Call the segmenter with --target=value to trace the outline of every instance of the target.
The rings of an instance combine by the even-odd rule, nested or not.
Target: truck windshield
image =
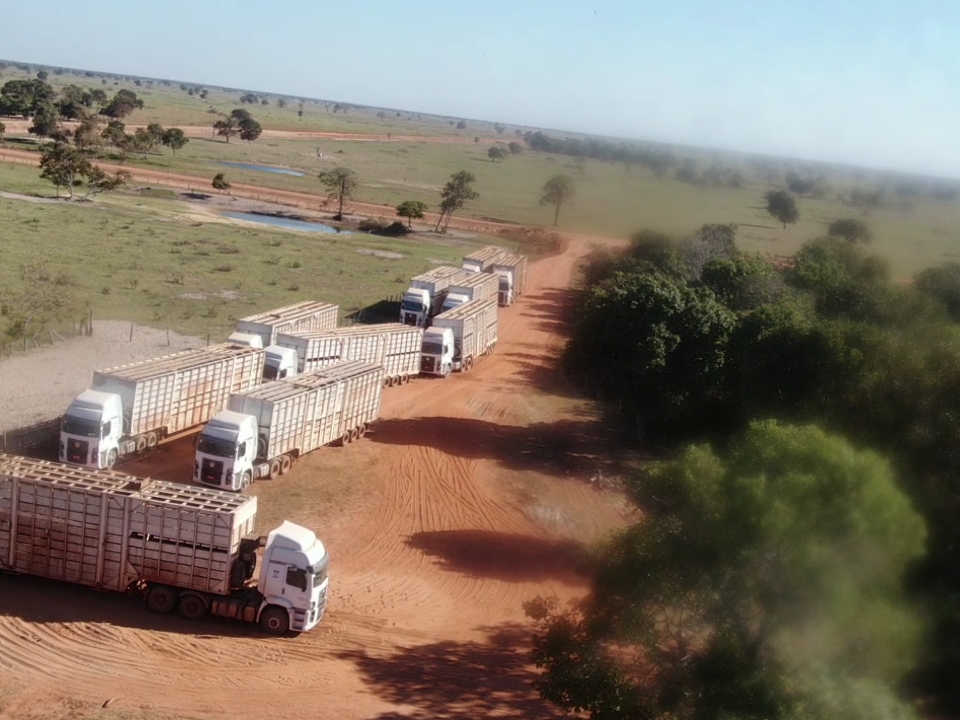
[[[442,355],[442,345],[439,343],[433,343],[425,342],[422,347],[422,353],[429,355]]]
[[[499,282],[499,290],[508,290],[510,286],[509,279],[501,275]]]
[[[328,574],[329,556],[325,554],[324,558],[315,564],[310,569],[310,573],[312,577],[312,588],[319,588],[327,578]]]
[[[416,312],[422,312],[424,308],[422,302],[418,299],[410,299],[404,298],[401,302],[401,308],[403,311]]]
[[[201,435],[198,441],[197,448],[198,452],[208,455],[227,458],[232,458],[236,457],[236,444],[230,441]]]
[[[266,381],[270,381],[274,380],[279,379],[279,367],[273,367],[267,364],[265,364],[263,368],[263,379]]]
[[[100,433],[100,425],[98,421],[69,416],[65,415],[62,420],[61,430],[65,433],[71,435],[89,437],[99,437]]]

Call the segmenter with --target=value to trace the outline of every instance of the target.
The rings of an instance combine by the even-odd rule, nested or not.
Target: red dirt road
[[[558,380],[552,366],[563,340],[562,312],[575,262],[590,249],[583,240],[572,241],[564,253],[534,262],[525,296],[500,313],[500,341],[495,354],[480,361],[472,372],[442,380],[422,379],[385,391],[381,420],[364,441],[344,448],[325,448],[302,460],[287,477],[253,486],[260,501],[259,529],[262,533],[285,517],[316,529],[331,551],[331,597],[328,614],[318,629],[295,638],[268,638],[252,626],[210,619],[196,624],[148,614],[133,600],[24,577],[0,577],[0,713],[18,717],[46,716],[58,697],[96,704],[115,697],[114,709],[121,712],[144,710],[207,718],[374,718],[551,717],[557,715],[530,687],[535,674],[527,661],[530,629],[524,619],[521,602],[537,595],[577,596],[587,589],[577,570],[576,549],[622,523],[623,500],[612,491],[596,492],[584,481],[604,450],[603,434],[591,411]],[[164,446],[155,456],[124,468],[127,472],[181,480],[190,474],[193,451],[188,441]]]

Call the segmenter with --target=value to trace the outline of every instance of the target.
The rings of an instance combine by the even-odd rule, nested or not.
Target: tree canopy
[[[558,224],[559,213],[562,205],[569,203],[575,194],[576,188],[573,179],[568,176],[562,174],[558,174],[547,180],[542,189],[542,196],[540,200],[540,205],[551,205],[555,207],[554,226]]]
[[[239,131],[239,125],[234,117],[229,116],[220,119],[213,123],[213,127],[220,136],[224,137],[226,142],[229,143],[230,137],[236,135]]]
[[[397,215],[400,217],[407,218],[408,222],[408,227],[412,227],[412,219],[422,219],[427,208],[426,204],[420,201],[407,200],[399,204],[396,209]]]
[[[359,179],[354,171],[343,166],[336,166],[319,174],[320,181],[329,191],[335,195],[338,201],[338,209],[335,220],[343,220],[343,205],[345,200],[351,198],[359,185]]]
[[[502,160],[508,157],[509,153],[507,149],[503,147],[499,146],[493,146],[488,149],[487,154],[491,161]]]
[[[782,223],[785,230],[787,224],[796,223],[799,218],[799,214],[794,197],[789,192],[782,190],[772,190],[767,192],[765,196],[767,212],[773,217]]]
[[[181,149],[189,140],[182,129],[178,128],[169,128],[164,130],[161,141],[163,145],[171,148],[173,154],[175,155],[177,150]]]
[[[117,119],[122,119],[131,114],[136,110],[144,108],[144,102],[133,91],[126,89],[120,89],[111,101],[101,110],[101,114]]]
[[[831,223],[828,228],[828,235],[832,237],[838,237],[846,240],[850,242],[859,242],[868,243],[872,241],[872,234],[868,225],[862,221],[855,219],[850,218],[846,219],[839,219]]]
[[[888,718],[912,718],[912,711],[889,690],[912,663],[921,625],[908,608],[901,581],[908,564],[924,552],[924,524],[897,486],[887,461],[817,427],[755,422],[723,452],[706,445],[689,446],[676,461],[660,464],[628,481],[630,497],[646,512],[642,521],[619,533],[594,559],[598,566],[591,596],[577,609],[559,613],[555,603],[536,601],[526,607],[541,625],[535,640],[534,662],[545,671],[537,684],[542,695],[565,709],[588,712],[597,719],[748,718],[844,717],[873,720],[880,699]]]
[[[437,222],[436,231],[446,231],[453,213],[463,207],[466,202],[479,198],[479,193],[473,189],[472,185],[476,180],[475,176],[469,172],[463,170],[453,174],[441,191],[440,215]]]

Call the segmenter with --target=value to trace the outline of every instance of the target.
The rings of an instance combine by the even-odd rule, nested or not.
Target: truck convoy
[[[486,273],[491,271],[493,263],[497,262],[503,257],[508,254],[504,248],[493,246],[488,246],[464,256],[462,264],[462,269],[475,273]]]
[[[445,266],[438,266],[420,275],[413,277],[401,300],[400,323],[418,327],[428,327],[431,318],[440,312],[449,285],[457,282],[467,273],[463,269]]]
[[[296,353],[298,373],[308,372],[333,363],[349,360],[357,360],[380,365],[385,369],[384,387],[408,383],[410,377],[419,374],[423,329],[394,323],[366,325],[357,325],[329,330],[302,333],[280,334],[276,338],[277,346],[292,350]]]
[[[224,343],[95,372],[90,388],[81,393],[68,407],[62,419],[59,446],[59,458],[62,462],[96,468],[112,468],[119,458],[154,447],[168,436],[206,422],[226,406],[231,394],[259,385],[262,379],[265,351],[255,347]]]
[[[466,302],[477,299],[485,299],[490,297],[497,298],[499,289],[499,276],[484,272],[477,272],[469,275],[448,286],[447,293],[441,311],[445,312]]]
[[[162,614],[177,608],[184,619],[198,620],[210,614],[258,624],[271,634],[312,630],[326,611],[329,554],[313,532],[287,520],[265,537],[253,537],[258,499],[215,490],[129,476],[114,472],[79,468],[0,454],[0,569],[78,584],[102,590],[141,592],[149,609]]]
[[[468,372],[478,357],[492,352],[497,340],[497,302],[492,298],[469,301],[435,317],[431,328],[424,332],[421,366],[421,373],[446,377],[452,370]]]
[[[244,318],[237,321],[235,326],[236,332],[261,336],[263,348],[274,344],[277,334],[336,328],[338,323],[339,306],[317,301],[304,301],[295,304]]]
[[[499,305],[504,306],[510,306],[523,291],[526,283],[527,265],[527,257],[523,255],[507,255],[492,264],[492,274],[499,276]]]
[[[218,413],[205,427],[199,436],[194,467],[194,481],[230,491],[242,491],[254,480],[267,477],[272,479],[286,473],[299,457],[339,439],[345,445],[365,435],[370,423],[378,419],[383,385],[383,367],[374,364],[352,361],[332,365],[288,379],[271,382],[231,397],[228,410]]]

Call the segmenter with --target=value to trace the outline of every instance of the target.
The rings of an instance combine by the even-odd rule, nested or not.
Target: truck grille
[[[205,458],[202,463],[200,478],[201,482],[213,485],[222,485],[223,469],[224,463],[221,461],[216,461]]]
[[[421,357],[421,372],[432,373],[435,371],[436,359],[432,357]]]
[[[87,441],[72,439],[67,440],[66,455],[67,462],[86,464],[88,460],[89,444]]]

